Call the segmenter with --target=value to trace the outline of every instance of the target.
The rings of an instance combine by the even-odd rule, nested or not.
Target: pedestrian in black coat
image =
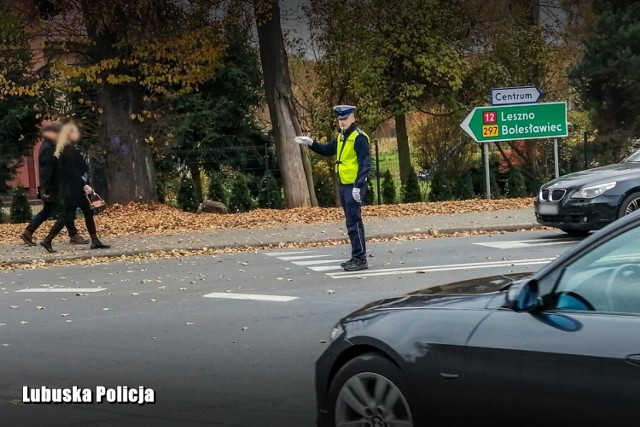
[[[56,122],[50,122],[43,125],[41,133],[43,139],[38,154],[39,185],[38,190],[39,196],[43,203],[42,209],[20,235],[20,238],[28,245],[34,246],[37,244],[33,240],[33,235],[36,231],[54,212],[57,206],[59,191],[58,185],[59,177],[57,160],[54,156],[54,153],[61,126]],[[74,223],[74,218],[65,224],[72,244],[88,244],[89,240],[82,237],[78,232]]]
[[[76,146],[81,136],[79,129],[75,124],[70,123],[63,126],[58,139],[54,155],[58,159],[60,174],[60,181],[64,205],[63,215],[58,219],[46,237],[40,244],[49,252],[56,252],[52,247],[52,242],[66,224],[75,217],[78,207],[83,211],[86,226],[91,238],[91,249],[101,249],[110,248],[98,239],[96,227],[88,196],[93,195],[93,190],[88,184],[88,178],[89,168],[84,158]]]

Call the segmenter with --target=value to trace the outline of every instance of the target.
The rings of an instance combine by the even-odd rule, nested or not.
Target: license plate
[[[538,213],[542,215],[558,215],[559,213],[559,209],[558,205],[552,204],[539,204],[538,207]]]

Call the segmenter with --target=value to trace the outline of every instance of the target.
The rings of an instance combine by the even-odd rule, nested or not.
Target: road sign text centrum
[[[522,104],[537,103],[542,96],[542,92],[535,86],[522,86],[520,87],[494,88],[490,92],[491,101],[491,105],[509,105]]]
[[[476,107],[460,125],[476,142],[487,142],[517,140],[565,137],[568,135],[567,117],[567,108],[565,102],[502,106]]]

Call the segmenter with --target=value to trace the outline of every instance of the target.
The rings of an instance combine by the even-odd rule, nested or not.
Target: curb
[[[151,249],[142,249],[124,250],[120,252],[101,255],[98,251],[91,254],[78,254],[34,260],[17,259],[2,261],[0,267],[16,267],[32,265],[34,261],[46,264],[52,264],[62,261],[78,261],[95,259],[115,261],[119,258],[158,253],[177,252],[182,253],[199,251],[204,248],[187,247],[183,248],[169,247],[160,247]],[[367,236],[367,240],[388,239],[397,237],[412,236],[450,237],[456,234],[470,232],[483,232],[490,233],[505,232],[528,231],[540,227],[538,223],[519,223],[521,224],[498,225],[482,227],[471,226],[467,227],[456,227],[440,229],[433,228],[422,231],[409,231],[397,233],[379,233]],[[249,245],[241,243],[235,243],[224,245],[206,245],[207,250],[215,251],[225,249],[242,248],[243,251],[264,248],[274,243],[258,243],[254,245]],[[291,244],[312,243],[319,244],[333,242],[341,239],[331,238],[313,238],[309,240],[288,240],[277,243]]]

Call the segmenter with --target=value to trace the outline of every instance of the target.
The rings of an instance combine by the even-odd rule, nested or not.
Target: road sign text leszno
[[[567,121],[567,108],[565,102],[502,106],[476,107],[460,125],[476,142],[490,142],[564,137],[568,136]]]

